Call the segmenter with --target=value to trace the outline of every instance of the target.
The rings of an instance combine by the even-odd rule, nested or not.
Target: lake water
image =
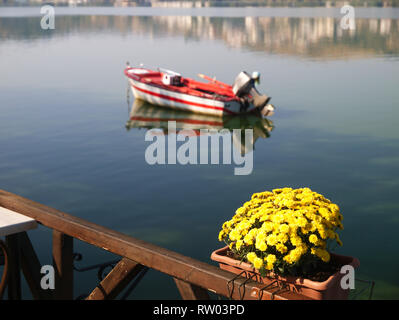
[[[362,9],[356,20],[356,30],[341,30],[339,12],[307,8],[305,13],[288,9],[245,9],[219,8],[183,11],[151,8],[131,9],[62,9],[56,17],[54,30],[41,30],[39,8],[0,8],[0,188],[26,197],[88,220],[209,263],[211,252],[222,245],[217,239],[219,228],[252,193],[284,186],[307,187],[324,195],[339,205],[344,216],[344,230],[340,233],[344,245],[336,252],[357,257],[362,262],[356,277],[376,281],[374,298],[399,298],[399,214],[399,127],[397,123],[399,116],[399,14],[397,10]],[[127,81],[123,73],[126,61],[133,65],[170,68],[192,78],[202,72],[230,84],[241,70],[262,72],[259,90],[271,96],[277,111],[255,142],[253,174],[242,176],[234,175],[234,165],[148,165],[143,154],[150,143],[144,140],[147,129],[159,126],[156,122],[140,123],[131,120],[132,96],[127,99]],[[151,270],[129,298],[179,298],[173,280]],[[29,232],[43,264],[51,264],[51,235],[45,227]],[[83,254],[83,260],[76,264],[80,267],[115,258],[110,254],[76,241],[74,250]],[[76,273],[76,296],[90,292],[97,282],[95,272]],[[243,125],[223,122],[218,127],[239,128]]]

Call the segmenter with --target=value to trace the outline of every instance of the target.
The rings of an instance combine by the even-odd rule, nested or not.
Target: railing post
[[[21,268],[24,275],[27,283],[31,291],[33,298],[39,300],[51,300],[52,296],[51,290],[45,290],[40,286],[41,276],[41,265],[39,260],[36,254],[32,244],[26,232],[22,232],[19,239],[20,243],[20,250]]]
[[[8,267],[9,271],[8,284],[8,300],[21,300],[21,282],[20,259],[19,235],[19,233],[10,235],[6,236],[6,244],[8,248],[9,254],[9,263]]]
[[[120,292],[128,285],[130,281],[136,277],[143,269],[144,267],[136,262],[126,258],[123,258],[101,282],[92,292],[85,300],[106,300],[115,299]]]
[[[174,280],[183,300],[210,300],[209,296],[208,291],[200,287],[184,281],[176,278],[174,278]]]
[[[73,300],[73,238],[58,231],[54,230],[53,233],[53,263],[55,274],[55,294],[54,298],[58,300]]]

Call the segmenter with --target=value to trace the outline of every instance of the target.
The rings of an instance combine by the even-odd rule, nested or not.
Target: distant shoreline
[[[0,0],[0,7],[30,7],[41,6],[47,4],[52,4],[59,7],[77,6],[80,7],[93,7],[97,6],[108,7],[172,7],[176,8],[218,7],[288,7],[292,8],[311,7],[321,7],[334,8],[341,7],[347,3],[355,7],[375,7],[380,8],[399,7],[399,0],[389,0],[385,1],[373,0],[332,1],[313,1],[301,0],[303,1],[278,0],[274,1],[270,0],[238,0],[234,1],[228,0],[213,0],[209,1],[193,0],[154,1],[148,0],[102,0],[98,1],[94,0],[59,0],[51,1],[29,0],[24,1],[22,0]]]
[[[69,6],[56,6],[56,12],[57,16],[152,16],[168,16],[175,17],[180,16],[226,18],[244,17],[305,18],[332,18],[339,19],[343,17],[340,8],[312,7],[303,7],[299,8],[287,7],[245,7],[241,8],[235,7],[150,7],[142,7],[98,6],[77,6],[73,7]],[[385,7],[386,8],[370,7],[356,7],[356,19],[390,19],[399,20],[399,8]],[[30,17],[41,16],[40,7],[36,6],[25,7],[3,7],[0,11],[0,18]]]

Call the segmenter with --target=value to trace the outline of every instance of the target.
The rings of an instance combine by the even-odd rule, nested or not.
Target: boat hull
[[[235,100],[227,101],[197,97],[186,94],[178,93],[134,80],[129,78],[130,85],[133,93],[136,99],[140,99],[156,105],[196,113],[207,114],[217,116],[232,115],[241,114],[240,110],[241,106],[239,102]],[[251,112],[250,107],[246,112]],[[251,111],[254,111],[253,106]]]

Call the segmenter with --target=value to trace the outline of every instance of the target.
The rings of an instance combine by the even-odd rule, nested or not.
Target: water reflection
[[[209,115],[190,113],[156,106],[144,101],[135,99],[131,108],[129,119],[126,124],[126,130],[137,128],[153,129],[154,128],[161,129],[166,136],[168,133],[168,121],[176,121],[176,131],[185,130],[192,130],[198,137],[202,134],[201,129],[208,129],[210,134],[216,133],[223,129],[227,129],[231,132],[235,129],[240,129],[243,136],[245,129],[253,129],[253,140],[251,145],[245,145],[245,138],[238,139],[232,134],[233,144],[237,150],[243,155],[249,151],[254,149],[255,142],[260,138],[266,139],[270,137],[270,133],[274,127],[273,122],[269,119],[250,114],[239,116],[232,116],[216,117]]]
[[[301,18],[275,17],[241,17],[233,18],[190,16],[92,16],[63,16],[57,17],[56,28],[53,32],[42,32],[37,18],[0,18],[0,38],[5,39],[36,39],[46,37],[63,36],[76,32],[82,33],[99,32],[104,33],[141,34],[152,37],[173,36],[183,36],[188,39],[205,40],[220,40],[232,47],[268,53],[286,54],[320,58],[345,57],[359,57],[381,55],[392,55],[397,56],[399,52],[399,19],[356,19],[356,30],[341,30],[339,19],[329,17]]]

